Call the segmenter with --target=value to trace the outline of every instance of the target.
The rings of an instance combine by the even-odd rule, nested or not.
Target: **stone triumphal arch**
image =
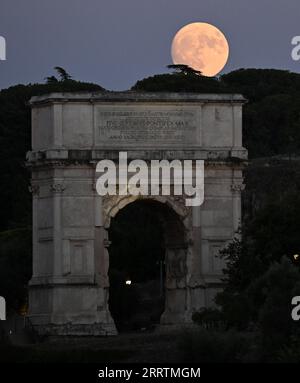
[[[222,288],[221,278],[224,265],[218,251],[233,238],[239,227],[241,216],[241,192],[243,188],[242,168],[248,154],[242,145],[242,106],[245,101],[241,95],[225,94],[152,93],[118,92],[100,92],[96,93],[55,93],[32,98],[32,151],[28,153],[28,163],[32,172],[31,190],[33,195],[33,274],[30,284],[29,315],[33,324],[40,333],[60,335],[108,335],[116,333],[116,328],[108,308],[109,282],[108,274],[110,241],[107,234],[112,220],[122,209],[138,200],[150,199],[166,207],[165,222],[168,228],[165,240],[166,255],[165,308],[160,320],[161,325],[181,325],[190,323],[193,312],[212,305],[215,294]],[[200,159],[205,161],[205,186],[204,203],[200,206],[187,207],[183,196],[100,196],[96,190],[96,166],[99,160],[108,159],[117,162],[120,151],[127,151],[128,159],[159,160],[164,159],[171,160]]]

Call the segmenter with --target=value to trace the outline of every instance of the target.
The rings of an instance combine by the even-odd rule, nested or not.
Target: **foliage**
[[[263,347],[266,353],[273,355],[275,350],[277,350],[284,346],[288,346],[292,338],[300,336],[299,324],[292,319],[291,314],[291,303],[293,296],[300,296],[300,275],[299,268],[292,264],[292,262],[286,258],[282,258],[281,262],[274,262],[265,274],[251,283],[247,290],[253,309],[258,314],[256,320],[262,334],[262,339]]]
[[[66,81],[71,79],[71,77],[64,68],[57,66],[54,69],[56,70],[59,76],[61,81]]]
[[[277,361],[281,363],[300,363],[300,338],[299,336],[297,337],[291,337],[289,344],[284,345],[277,353],[276,358]]]
[[[283,348],[288,346],[293,337],[300,338],[299,326],[291,319],[291,312],[292,308],[291,303],[292,297],[300,295],[300,277],[298,264],[287,257],[282,257],[277,261],[268,256],[269,266],[266,259],[255,257],[255,253],[248,255],[243,254],[243,242],[234,241],[224,252],[228,261],[225,271],[227,283],[223,292],[217,295],[216,302],[221,306],[224,317],[229,326],[234,326],[241,330],[250,329],[257,331],[261,334],[261,342],[262,352],[265,358],[274,359],[278,351]],[[260,269],[259,267],[248,270],[248,265],[251,265],[252,260],[256,266],[260,261]],[[245,262],[247,257],[249,262]]]
[[[214,328],[212,329],[221,328],[223,325],[224,321],[224,317],[223,313],[219,310],[215,308],[202,308],[201,310],[193,313],[192,318],[193,322],[205,328]]]
[[[205,93],[228,93],[228,90],[224,86],[218,79],[201,76],[189,73],[184,74],[180,72],[179,73],[167,74],[162,74],[153,76],[137,82],[131,89],[135,91],[158,92],[182,92]]]
[[[172,65],[167,65],[168,70],[169,69],[173,69],[174,71],[174,73],[181,73],[185,75],[192,75],[199,76],[203,73],[200,71],[198,71],[192,68],[187,65],[183,64],[170,64]]]
[[[235,92],[243,93],[249,100],[251,102],[255,103],[261,101],[266,97],[270,95],[283,94],[297,94],[300,90],[300,75],[297,73],[292,73],[286,70],[270,69],[257,69],[253,68],[245,69],[244,68],[222,75],[221,80]]]
[[[235,331],[221,332],[216,332],[199,329],[200,330],[187,332],[180,337],[179,336],[178,347],[181,352],[181,358],[182,362],[197,363],[232,363],[241,362],[249,352],[251,347],[251,340],[244,334],[239,333]]]
[[[275,261],[279,261],[285,255],[291,259],[299,252],[300,244],[300,240],[298,229],[300,226],[300,196],[296,189],[291,188],[287,190],[283,187],[277,189],[273,188],[274,181],[266,185],[266,192],[272,188],[272,193],[269,200],[265,200],[263,206],[256,210],[254,215],[245,218],[242,230],[242,240],[238,239],[234,239],[225,249],[221,251],[221,256],[226,260],[226,267],[224,271],[226,286],[226,292],[239,292],[246,289],[254,279],[262,275],[270,266]],[[260,179],[258,176],[258,180],[254,181],[258,185]]]
[[[31,229],[25,228],[17,229],[6,231],[0,233],[0,296],[4,296],[9,307],[12,307],[17,310],[20,306],[26,302],[27,292],[27,285],[32,273],[31,237]]]
[[[294,154],[299,154],[300,148],[300,131],[299,127],[300,121],[300,75],[297,73],[292,73],[288,71],[272,69],[241,69],[221,76],[221,82],[233,91],[244,95],[248,101],[244,108],[244,117],[243,130],[244,146],[248,149],[251,158],[272,156],[283,153]]]
[[[257,334],[256,347],[261,359],[265,361],[286,360],[291,357],[294,342],[298,342],[300,338],[298,324],[291,320],[291,303],[292,297],[300,294],[299,261],[294,259],[293,255],[299,253],[300,241],[298,230],[300,226],[299,164],[295,162],[264,159],[253,162],[246,172],[246,181],[247,187],[244,197],[244,221],[241,230],[241,239],[235,239],[220,253],[227,263],[224,272],[225,289],[217,295],[216,302],[221,309],[228,326],[237,328],[244,331],[253,331]]]
[[[244,107],[243,124],[243,132],[244,146],[248,149],[250,158],[264,157],[282,154],[294,155],[300,153],[300,74],[287,71],[271,69],[240,69],[224,75],[219,78],[211,78],[186,72],[178,67],[179,73],[156,75],[137,82],[132,89],[138,91],[177,92],[222,93],[241,93],[248,101]]]
[[[290,357],[294,348],[293,344],[300,341],[300,333],[299,324],[291,319],[291,313],[292,307],[291,303],[293,296],[300,296],[300,276],[299,265],[287,257],[283,257],[278,261],[270,261],[269,267],[265,264],[265,268],[254,270],[249,274],[245,263],[241,262],[243,245],[237,241],[224,251],[229,262],[225,270],[227,283],[223,292],[217,294],[216,303],[221,306],[223,317],[229,326],[245,331],[254,331],[257,335],[256,345],[263,361],[274,361],[277,357],[286,360]],[[252,263],[250,258],[247,264]],[[254,263],[258,260],[254,258]]]

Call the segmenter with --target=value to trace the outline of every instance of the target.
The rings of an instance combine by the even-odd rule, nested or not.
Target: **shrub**
[[[219,329],[224,327],[224,317],[223,313],[219,310],[214,308],[202,308],[199,312],[194,312],[192,316],[192,320],[197,324],[207,329],[210,328],[216,329],[218,328]]]
[[[200,330],[188,332],[182,335],[179,340],[178,346],[182,355],[181,356],[182,362],[213,363],[234,363],[243,361],[246,356],[250,351],[250,341],[247,335],[239,333],[235,331],[221,332],[211,332],[201,328]]]

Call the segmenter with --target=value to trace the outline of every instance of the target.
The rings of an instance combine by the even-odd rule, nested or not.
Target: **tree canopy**
[[[298,155],[300,151],[300,74],[282,70],[270,69],[240,69],[221,76],[212,78],[185,72],[179,69],[173,74],[161,74],[149,77],[139,81],[131,89],[136,91],[157,92],[185,92],[208,93],[241,93],[248,101],[244,107],[243,120],[243,145],[248,149],[250,158],[274,156],[279,154]]]

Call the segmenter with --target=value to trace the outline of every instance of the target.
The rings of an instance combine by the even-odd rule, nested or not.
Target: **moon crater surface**
[[[174,37],[172,44],[171,53],[174,64],[184,64],[189,66],[196,70],[201,71],[204,76],[212,77],[217,75],[225,66],[229,56],[229,46],[226,38],[222,32],[219,29],[212,25],[207,23],[198,22],[189,24],[180,29]]]

